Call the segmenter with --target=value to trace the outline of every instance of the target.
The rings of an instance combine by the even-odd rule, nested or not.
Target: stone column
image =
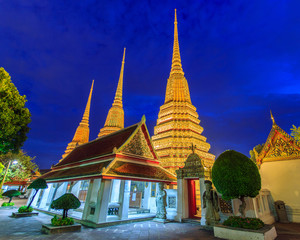
[[[206,225],[206,219],[205,214],[206,216],[206,209],[208,208],[203,208],[204,205],[203,194],[205,191],[205,183],[204,185],[205,178],[199,178],[200,189],[201,203],[201,225]]]
[[[112,185],[112,180],[108,179],[102,179],[101,185],[98,197],[97,206],[100,206],[99,210],[99,214],[98,218],[97,223],[101,223],[106,222],[108,210],[108,208],[110,197]]]
[[[91,180],[90,180],[84,208],[82,218],[84,220],[88,220],[94,222],[96,222],[95,218],[97,207],[96,205],[98,196],[99,188],[100,190],[101,179],[93,179]]]
[[[122,180],[121,184],[120,193],[120,199],[121,207],[120,205],[119,215],[121,220],[125,220],[128,219],[129,202],[130,194],[131,181],[129,180]]]

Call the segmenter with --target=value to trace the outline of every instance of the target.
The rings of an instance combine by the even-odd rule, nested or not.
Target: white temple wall
[[[285,160],[269,162],[264,162],[261,166],[260,171],[262,182],[262,188],[270,190],[273,202],[280,200],[284,201],[286,206],[288,218],[290,222],[300,222],[300,183],[299,185],[300,177],[300,158],[295,160]]]
[[[51,185],[49,184],[48,183],[48,188],[44,189],[44,193],[42,198],[38,207],[40,208],[38,209],[43,209],[48,208],[47,204],[47,200],[50,192],[51,191],[52,183]]]

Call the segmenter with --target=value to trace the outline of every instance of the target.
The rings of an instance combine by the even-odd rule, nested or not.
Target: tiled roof
[[[87,159],[93,158],[99,156],[105,155],[113,152],[114,147],[118,148],[125,142],[134,131],[137,128],[138,124],[136,124],[118,131],[111,134],[107,135],[85,144],[81,145],[77,147],[59,163],[54,166],[56,167],[60,166],[59,167],[64,165],[78,162]]]
[[[109,161],[105,161],[107,162],[104,162],[93,164],[64,169],[58,170],[57,171],[53,170],[52,171],[47,173],[42,176],[45,180],[59,180],[80,177],[86,177],[93,176],[97,174],[101,175],[101,170],[105,167],[111,162]]]

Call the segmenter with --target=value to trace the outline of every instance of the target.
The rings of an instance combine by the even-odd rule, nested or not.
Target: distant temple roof
[[[138,123],[85,144],[80,145],[73,150],[69,155],[53,167],[51,171],[41,177],[50,182],[54,182],[72,180],[90,179],[94,178],[119,179],[159,182],[174,183],[177,181],[176,177],[161,166],[151,141],[145,122],[144,116],[141,122]]]
[[[300,157],[300,146],[298,142],[282,129],[277,125],[271,112],[271,118],[273,123],[272,128],[264,145],[263,148],[256,158],[257,164],[259,167],[262,163],[267,162],[273,161],[288,160],[299,159]]]

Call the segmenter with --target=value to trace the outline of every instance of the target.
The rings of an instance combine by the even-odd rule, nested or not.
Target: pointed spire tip
[[[275,123],[276,125],[274,117],[271,110],[270,111],[271,118],[274,126]]]

